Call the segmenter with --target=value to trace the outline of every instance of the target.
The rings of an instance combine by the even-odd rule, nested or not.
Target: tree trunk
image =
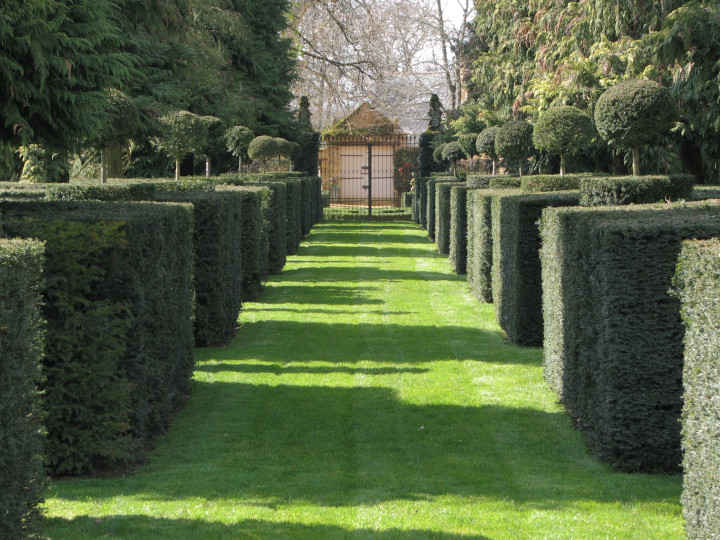
[[[560,158],[560,175],[564,177],[566,170],[566,157],[565,153],[561,153]]]
[[[640,177],[640,148],[637,146],[632,148],[633,166],[633,176]]]
[[[101,183],[106,185],[108,176],[108,148],[104,147],[101,150]]]
[[[495,176],[496,174],[496,160],[494,159],[492,159],[492,176]]]
[[[107,159],[106,163],[107,167],[107,178],[120,178],[124,177],[124,173],[122,159],[122,146],[118,144],[112,144],[107,147]]]
[[[522,177],[523,160],[521,158],[519,161],[519,176]]]
[[[178,159],[176,159],[175,178],[175,179],[177,182],[180,178],[180,160]]]
[[[205,177],[210,177],[211,175],[211,159],[209,155],[206,155],[206,160],[205,158],[206,165]]]
[[[242,172],[242,156],[241,154],[238,158],[238,174],[241,174]]]

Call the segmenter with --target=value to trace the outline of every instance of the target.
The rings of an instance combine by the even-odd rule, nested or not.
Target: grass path
[[[479,304],[421,231],[408,223],[336,223],[318,225],[283,272],[268,284],[261,303],[246,304],[236,339],[225,349],[198,349],[193,398],[143,466],[133,477],[114,479],[81,479],[54,483],[46,504],[49,538],[198,539],[244,538],[515,539],[682,538],[679,477],[616,474],[590,457],[541,377],[541,350],[516,347],[503,341],[490,306]]]

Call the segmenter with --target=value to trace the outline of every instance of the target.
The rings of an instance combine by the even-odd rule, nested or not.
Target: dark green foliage
[[[522,180],[521,177],[513,176],[494,176],[489,178],[488,187],[495,189],[520,188]]]
[[[464,157],[470,158],[476,154],[476,142],[478,135],[477,133],[464,133],[457,138],[458,143],[462,149]]]
[[[250,143],[247,150],[249,158],[254,161],[256,160],[262,162],[264,167],[266,167],[269,160],[279,155],[278,143],[277,139],[266,135],[261,135],[254,138]]]
[[[192,208],[188,205],[83,201],[47,201],[33,202],[1,201],[4,236],[34,236],[46,242],[44,315],[47,320],[47,345],[43,363],[45,411],[48,432],[47,461],[54,473],[77,473],[106,468],[135,457],[151,437],[166,428],[173,414],[187,400],[194,363],[192,324],[193,302],[192,275]]]
[[[492,265],[492,295],[499,324],[512,342],[522,345],[540,346],[543,342],[542,285],[539,252],[541,241],[537,223],[544,208],[554,206],[576,206],[579,200],[579,192],[553,192],[544,194],[522,195],[506,195],[495,198],[492,203],[493,260]]]
[[[450,263],[456,274],[461,275],[466,273],[467,243],[467,193],[470,187],[466,185],[451,186],[450,201],[450,224],[449,257]]]
[[[522,120],[514,120],[502,126],[496,134],[495,141],[495,146],[496,154],[510,160],[518,160],[520,163],[520,171],[522,175],[522,161],[531,154],[533,147],[532,138],[533,126],[527,122]]]
[[[42,270],[44,262],[43,245],[39,242],[24,240],[0,240],[0,512],[0,537],[10,539],[25,537],[28,531],[42,516],[38,506],[43,501],[46,482],[46,475],[42,461],[44,433],[42,423],[41,398],[37,388],[41,378],[40,363],[42,359],[44,338],[41,311]]]
[[[676,274],[676,284],[682,304],[682,318],[686,328],[683,376],[684,389],[681,433],[683,454],[683,491],[682,495],[683,513],[687,538],[698,539],[712,538],[720,529],[720,501],[717,496],[717,490],[720,483],[720,455],[717,450],[720,433],[717,404],[720,397],[720,305],[720,241],[716,239],[710,241],[687,241],[683,243]]]
[[[533,128],[532,140],[535,147],[539,150],[561,155],[560,175],[565,175],[566,154],[582,149],[590,144],[594,133],[594,128],[591,118],[576,107],[570,106],[555,106],[542,113]]]
[[[314,177],[318,175],[319,169],[318,163],[321,137],[319,132],[310,132],[303,134],[300,142],[301,150],[299,159],[295,160],[294,167],[296,170],[301,171],[309,176]]]
[[[675,108],[666,89],[654,81],[635,79],[623,81],[605,91],[598,100],[594,112],[595,120],[599,134],[610,144],[623,149],[628,149],[654,141],[664,132],[668,130],[676,114]]]
[[[485,175],[469,174],[466,180],[469,187],[476,187],[480,188],[485,187],[489,187],[489,182],[494,178],[493,176]]]
[[[476,139],[476,147],[477,153],[487,155],[491,160],[495,161],[497,158],[497,154],[495,148],[495,139],[500,127],[488,127],[479,134]]]
[[[523,192],[527,193],[548,192],[554,191],[575,190],[579,189],[581,180],[592,178],[592,175],[585,173],[579,174],[551,175],[541,175],[523,176],[520,185]]]
[[[302,191],[301,181],[298,179],[286,179],[284,182],[286,186],[286,199],[287,205],[286,209],[287,219],[287,254],[292,255],[296,254],[302,239],[302,218],[301,213]]]
[[[401,208],[407,208],[412,209],[414,212],[415,204],[415,192],[407,192],[402,194],[401,201]]]
[[[312,179],[308,177],[303,177],[301,180],[301,231],[303,237],[309,234],[315,218],[315,206],[313,194],[314,183]]]
[[[241,248],[244,234],[241,210],[243,201],[242,194],[227,192],[169,192],[161,194],[158,200],[164,202],[183,202],[193,204],[194,222],[193,247],[194,251],[194,280],[195,298],[194,327],[195,345],[199,347],[225,345],[233,335],[242,303],[243,261]]]
[[[543,310],[545,317],[544,375],[585,434],[591,450],[602,459],[625,471],[677,471],[681,460],[680,427],[679,421],[682,404],[683,330],[679,300],[669,294],[682,240],[720,236],[720,208],[716,204],[695,203],[595,208],[546,209],[542,219]]]
[[[641,204],[660,202],[664,200],[678,201],[688,199],[693,190],[696,177],[686,174],[675,174],[664,176],[618,177],[581,179],[580,183],[581,199],[580,204],[584,206],[591,206]]]
[[[95,184],[56,184],[47,186],[45,190],[45,196],[47,200],[91,200],[114,201],[150,201],[155,200],[157,185],[153,183],[129,183]]]
[[[435,134],[429,132],[421,133],[419,140],[418,161],[418,174],[415,176],[422,178],[429,177],[432,172],[436,170],[436,166],[433,157],[433,143]]]
[[[414,210],[413,214],[415,222],[426,228],[427,226],[427,184],[430,178],[426,177],[417,177],[415,180],[415,191]]]
[[[435,186],[435,239],[438,252],[443,255],[448,255],[450,246],[451,212],[451,190],[457,182],[450,183],[437,183]]]
[[[444,150],[448,143],[440,143],[433,151],[433,158],[435,165],[435,170],[445,172],[447,169],[448,162],[444,159],[443,154]]]
[[[443,161],[451,163],[453,168],[453,173],[455,174],[457,167],[457,162],[465,157],[465,153],[461,145],[457,142],[453,141],[448,143],[443,147],[442,154],[442,159]]]
[[[268,207],[266,212],[264,212],[267,217],[266,226],[268,241],[268,273],[273,274],[277,274],[281,272],[286,263],[287,247],[287,188],[285,183],[279,182],[266,182],[261,184],[246,183],[245,185],[251,186],[256,185],[265,187],[270,191],[267,205]],[[222,185],[215,189],[225,189]]]
[[[428,232],[428,236],[431,240],[435,240],[436,226],[436,186],[438,183],[458,181],[454,177],[449,176],[447,177],[433,177],[426,182],[427,201],[426,208],[426,228]]]

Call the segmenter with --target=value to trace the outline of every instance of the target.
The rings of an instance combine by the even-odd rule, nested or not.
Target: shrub
[[[248,128],[244,126],[235,126],[228,129],[225,134],[227,149],[234,156],[238,158],[238,173],[242,173],[242,165],[243,159],[247,154],[248,147],[250,143],[254,138],[253,132]]]
[[[303,133],[300,143],[301,150],[299,158],[294,163],[294,169],[312,177],[317,176],[319,170],[318,163],[321,137],[319,132]]]
[[[43,353],[43,324],[41,313],[42,268],[44,263],[43,246],[40,242],[24,240],[0,240],[0,326],[2,338],[0,342],[0,537],[5,538],[23,538],[41,516],[38,506],[44,499],[46,476],[42,461],[43,436],[41,398],[37,388],[41,378],[40,364]]]
[[[493,177],[490,177],[488,187],[496,189],[520,188],[522,180],[520,177],[510,176],[497,176]]]
[[[660,202],[667,199],[675,201],[689,198],[693,190],[695,179],[694,175],[682,174],[664,176],[593,178],[581,179],[580,183],[581,199],[580,204],[584,206],[591,206],[641,204]]]
[[[448,161],[444,159],[443,154],[445,147],[448,143],[440,143],[433,151],[433,159],[435,163],[435,169],[446,169],[448,165]]]
[[[465,155],[464,151],[459,143],[454,141],[448,143],[443,147],[442,154],[442,161],[448,162],[452,164],[453,174],[457,177],[457,162],[462,159]]]
[[[497,133],[500,128],[498,127],[488,127],[479,134],[476,139],[476,149],[478,154],[482,155],[486,155],[492,160],[492,176],[495,176],[496,172],[496,163],[498,156],[495,149],[495,141]]]
[[[116,177],[122,176],[121,153],[121,146],[134,136],[139,125],[139,116],[137,108],[131,98],[118,90],[110,89],[103,109],[108,119],[104,132],[98,141],[101,152],[101,183],[107,182],[108,175]],[[114,159],[111,159],[111,154],[114,154]]]
[[[195,298],[194,327],[195,345],[199,347],[225,345],[233,335],[242,303],[243,263],[241,244],[244,233],[241,211],[243,200],[242,195],[237,193],[197,192],[162,193],[159,201],[184,202],[193,204],[194,222],[193,247],[194,251],[194,282]]]
[[[153,140],[153,144],[159,149],[175,160],[176,167],[175,172],[175,179],[180,180],[180,163],[188,154],[200,154],[207,138],[207,125],[199,116],[187,111],[179,111],[160,117],[161,136]]]
[[[439,253],[445,255],[449,255],[450,239],[451,217],[451,190],[458,182],[450,183],[436,183],[435,188],[436,194],[435,198],[436,206],[436,213],[435,225],[436,223],[435,237],[436,245]]]
[[[436,184],[446,182],[453,182],[457,180],[453,177],[432,177],[426,184],[427,197],[426,218],[428,236],[431,240],[435,240],[436,224]]]
[[[528,193],[574,190],[578,190],[582,179],[594,180],[591,174],[583,173],[581,174],[549,175],[539,175],[525,176],[522,178],[520,186],[523,192]]]
[[[300,179],[301,183],[301,206],[300,210],[301,222],[301,232],[303,237],[309,233],[314,223],[315,214],[314,193],[313,194],[314,182],[308,177],[304,177]]]
[[[401,203],[401,207],[404,209],[410,209],[414,211],[415,203],[415,192],[406,192],[402,194]]]
[[[492,266],[492,294],[498,323],[512,342],[522,345],[533,346],[542,345],[543,335],[542,292],[541,269],[539,254],[541,243],[537,222],[544,208],[551,206],[573,206],[578,204],[579,192],[554,192],[544,194],[522,195],[505,195],[495,198],[492,202],[493,257]]]
[[[264,171],[267,167],[268,160],[269,160],[277,156],[279,153],[276,139],[266,135],[262,135],[254,138],[250,143],[247,150],[249,158],[254,161],[257,160],[261,162],[263,166]]]
[[[489,184],[493,176],[483,175],[467,175],[467,185],[470,187],[476,187],[478,188],[489,187]]]
[[[415,205],[413,214],[415,222],[427,229],[427,184],[430,178],[426,177],[419,177],[415,179]]]
[[[285,183],[279,182],[266,182],[257,184],[249,183],[245,184],[252,187],[253,185],[266,187],[270,192],[268,200],[267,219],[266,226],[268,241],[268,271],[271,275],[280,273],[286,263],[287,249],[287,188]],[[215,189],[224,189],[224,186],[219,186]]]
[[[456,274],[461,275],[466,273],[467,243],[467,193],[470,187],[466,185],[451,186],[450,195],[450,212],[449,257],[450,263]]]
[[[676,109],[666,89],[656,82],[645,80],[634,79],[623,81],[605,91],[599,98],[595,108],[594,117],[599,134],[612,146],[633,151],[633,176],[640,176],[639,147],[652,142],[669,129],[676,115]]]
[[[495,135],[495,149],[497,154],[511,160],[517,160],[519,164],[519,171],[521,177],[522,175],[522,163],[531,153],[533,148],[532,137],[533,128],[531,124],[521,120],[514,120],[502,126]]]
[[[669,294],[682,241],[689,238],[704,238],[720,235],[720,206],[704,203],[601,208],[555,208],[544,211],[542,222],[543,309],[545,316],[544,375],[583,432],[592,451],[619,469],[629,471],[677,471],[681,460],[679,423],[682,401],[683,330],[678,299]]]
[[[583,112],[572,106],[558,106],[549,109],[542,114],[533,128],[532,140],[536,149],[554,154],[559,154],[561,159],[560,170],[560,175],[564,177],[566,170],[566,153],[579,150],[588,145],[592,139],[594,130],[591,118]]]
[[[720,435],[720,423],[717,413],[720,393],[720,339],[720,241],[716,239],[710,241],[684,241],[678,264],[675,283],[682,303],[682,318],[686,328],[683,373],[683,384],[684,388],[682,417],[683,483],[682,504],[687,537],[694,539],[712,538],[720,529],[720,500],[717,489],[720,484],[720,457],[717,446]]]
[[[194,362],[192,324],[193,302],[192,275],[192,208],[188,205],[83,201],[1,201],[4,236],[37,237],[46,243],[44,306],[43,315],[47,320],[46,349],[43,361],[43,402],[46,412],[48,465],[56,474],[75,474],[106,468],[136,457],[150,437],[163,430],[189,394]]]
[[[465,157],[469,158],[473,157],[476,153],[476,142],[478,135],[477,133],[464,133],[458,136],[457,141],[461,148]]]
[[[433,156],[434,151],[432,146],[435,135],[429,132],[425,132],[420,135],[418,149],[418,172],[417,177],[424,178],[429,177],[432,172],[435,171],[435,164]]]
[[[57,184],[49,186],[45,189],[45,199],[50,200],[91,200],[114,201],[151,201],[156,199],[157,185],[149,182],[143,183],[128,183],[96,184]]]

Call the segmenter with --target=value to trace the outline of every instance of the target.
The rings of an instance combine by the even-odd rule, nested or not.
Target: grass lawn
[[[316,227],[282,274],[271,279],[260,303],[246,304],[236,338],[227,349],[198,349],[193,398],[140,470],[129,478],[55,481],[45,505],[49,538],[206,539],[235,538],[520,539],[682,538],[681,477],[619,474],[593,459],[541,378],[541,349],[521,348],[503,341],[490,305],[479,304],[421,230],[409,223],[325,223]]]

